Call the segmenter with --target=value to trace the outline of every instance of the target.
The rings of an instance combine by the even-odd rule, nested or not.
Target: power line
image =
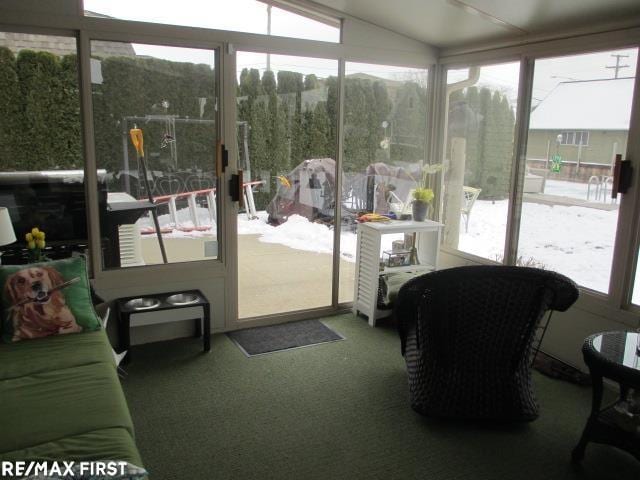
[[[630,55],[622,54],[611,54],[611,56],[616,58],[616,65],[614,66],[605,66],[606,69],[615,69],[615,74],[614,78],[616,79],[619,78],[619,70],[630,67],[628,66],[630,65],[620,65],[620,59],[623,58],[628,58],[629,56]]]

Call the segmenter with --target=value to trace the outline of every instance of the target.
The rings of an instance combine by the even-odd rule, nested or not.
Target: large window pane
[[[303,7],[294,6],[288,11],[257,0],[234,0],[218,1],[184,0],[178,2],[171,0],[139,0],[133,3],[125,0],[84,0],[85,16],[107,16],[120,19],[175,25],[235,31],[323,41],[338,43],[340,39],[340,20],[313,12],[307,13]]]
[[[17,239],[16,243],[2,247],[2,262],[8,264],[26,263],[31,258],[26,248],[25,235],[35,226],[46,233],[46,245],[43,254],[51,259],[68,257],[75,252],[87,252],[87,227],[85,199],[76,49],[76,38],[1,32],[0,37],[0,206],[8,208]]]
[[[334,220],[337,87],[337,61],[239,52],[237,56],[238,74],[238,137],[241,167],[244,171],[246,208],[238,217],[239,317],[246,318],[320,307],[331,305]]]
[[[346,67],[344,113],[344,155],[343,168],[341,257],[339,301],[344,302],[352,301],[354,288],[356,237],[355,219],[359,213],[372,212],[383,214],[395,213],[398,217],[411,214],[411,193],[418,185],[426,159],[427,103],[427,70],[348,62]],[[382,250],[391,250],[391,241],[399,239],[393,235],[384,235]]]
[[[95,143],[99,182],[98,186],[103,264],[105,268],[111,268],[212,259],[217,258],[218,251],[215,158],[217,104],[214,66],[215,51],[111,42],[93,41],[91,69],[95,132]],[[135,149],[131,136],[132,129],[139,129],[144,143],[141,153]]]
[[[512,168],[515,116],[518,94],[519,62],[513,62],[495,65],[485,65],[467,69],[451,70],[447,71],[447,92],[448,120],[444,156],[444,193],[443,198],[444,244],[455,249],[492,260],[501,262],[504,254],[511,173]]]
[[[600,292],[608,292],[618,217],[618,203],[611,199],[613,160],[616,154],[625,155],[626,150],[637,56],[637,49],[551,58],[536,61],[527,149],[522,213],[519,238],[518,255],[521,263],[548,268],[565,274],[581,285]]]

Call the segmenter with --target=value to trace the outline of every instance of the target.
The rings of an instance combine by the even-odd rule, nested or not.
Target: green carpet
[[[589,445],[581,470],[572,469],[569,456],[581,432],[590,407],[590,389],[534,375],[541,408],[541,418],[529,425],[493,428],[424,419],[409,409],[407,383],[397,335],[391,327],[370,328],[364,319],[347,314],[322,320],[347,340],[251,358],[247,358],[225,335],[215,335],[210,354],[201,354],[201,342],[196,339],[184,339],[136,347],[134,362],[126,368],[129,374],[123,384],[134,422],[139,450],[153,480],[260,479],[471,479],[640,479],[640,463],[628,454],[607,446]]]

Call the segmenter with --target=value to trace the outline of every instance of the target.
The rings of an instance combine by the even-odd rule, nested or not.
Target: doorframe
[[[225,227],[225,242],[229,256],[227,260],[227,281],[225,282],[226,314],[225,326],[227,330],[256,327],[327,316],[349,311],[351,304],[339,304],[340,252],[341,214],[341,181],[343,136],[342,125],[343,119],[345,58],[326,56],[324,58],[338,62],[337,79],[338,91],[335,174],[336,182],[334,196],[335,204],[331,283],[331,301],[327,306],[263,315],[240,319],[238,310],[239,298],[239,254],[237,232],[238,203],[234,202],[226,194],[228,217]],[[239,153],[237,147],[237,130],[235,126],[237,118],[236,98],[237,74],[237,54],[238,50],[262,54],[275,53],[269,49],[245,48],[237,49],[233,44],[226,44],[222,57],[224,81],[224,102],[227,106],[224,120],[227,130],[226,140],[229,146],[229,170],[237,174]],[[303,54],[276,52],[276,54],[309,58]]]
[[[216,138],[224,141],[224,128],[223,124],[224,108],[221,85],[221,60],[222,44],[202,39],[198,40],[176,38],[158,37],[142,33],[122,32],[95,30],[80,30],[78,38],[78,53],[79,63],[81,112],[85,161],[85,176],[87,185],[97,185],[97,161],[96,157],[92,89],[90,63],[92,41],[103,41],[119,43],[136,43],[149,45],[208,50],[214,54],[214,72],[218,72],[215,79],[216,91],[219,105],[216,121]],[[89,224],[90,255],[94,278],[100,280],[119,281],[156,274],[160,275],[175,274],[181,277],[189,275],[189,271],[200,270],[205,267],[209,273],[216,277],[224,275],[227,258],[224,241],[221,245],[216,259],[143,266],[113,269],[104,269],[101,259],[100,222],[97,189],[87,187],[87,197],[88,216],[91,220]],[[226,191],[225,182],[221,180],[218,187],[218,203],[219,217],[224,215],[222,198]],[[217,225],[217,238],[221,237],[221,220]],[[215,169],[215,162],[211,167]]]

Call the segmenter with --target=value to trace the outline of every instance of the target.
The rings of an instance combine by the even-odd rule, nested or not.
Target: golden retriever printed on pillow
[[[79,280],[79,277],[65,283],[63,276],[54,268],[49,266],[34,266],[17,271],[8,277],[4,286],[5,296],[10,302],[8,314],[13,326],[13,334],[12,341],[17,341],[61,334],[82,332],[82,328],[67,305],[62,289]]]

